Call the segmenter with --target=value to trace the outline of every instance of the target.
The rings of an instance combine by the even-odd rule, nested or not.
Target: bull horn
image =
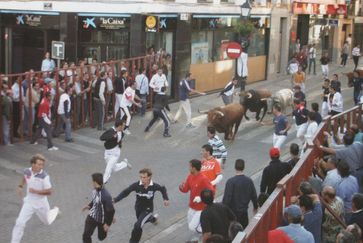
[[[245,96],[249,99],[252,98],[252,94],[249,92],[247,92],[247,96]]]
[[[264,101],[265,101],[270,99],[268,98],[263,98],[259,100]]]
[[[208,114],[208,110],[201,110],[203,111],[199,110],[199,109],[198,107],[198,112],[201,114]]]
[[[216,113],[222,116],[223,118],[224,116],[224,114],[220,111],[216,111]]]

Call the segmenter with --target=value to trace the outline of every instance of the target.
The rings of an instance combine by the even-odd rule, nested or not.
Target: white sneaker
[[[126,158],[122,161],[125,162],[127,164],[127,168],[130,169],[132,169],[132,165],[129,163],[127,158]]]
[[[124,133],[127,135],[131,135],[131,131],[130,133],[129,129],[125,129],[127,130],[124,130]]]
[[[158,218],[159,216],[156,212],[154,215],[153,213],[154,221],[152,223],[155,225],[159,224],[158,223]]]
[[[39,143],[37,142],[33,142],[35,143],[31,143],[31,145],[37,145]]]
[[[48,223],[51,224],[53,223],[57,216],[59,212],[59,208],[57,207],[52,208],[54,209],[49,210],[47,217],[48,217]]]
[[[50,148],[48,148],[48,151],[55,151],[59,150],[59,148],[54,146]]]

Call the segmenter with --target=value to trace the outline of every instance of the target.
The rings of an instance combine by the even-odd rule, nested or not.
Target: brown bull
[[[212,109],[204,113],[208,114],[208,126],[211,126],[215,128],[217,132],[226,134],[224,135],[225,140],[234,139],[245,112],[245,108],[237,103],[233,103],[223,107],[219,107]],[[232,130],[234,126],[234,132]]]

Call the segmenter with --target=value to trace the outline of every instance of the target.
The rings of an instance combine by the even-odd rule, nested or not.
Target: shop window
[[[201,63],[205,63],[212,62],[212,48],[208,48],[213,45],[213,31],[200,31],[198,32],[193,32],[192,35],[191,58],[191,62],[192,64]]]
[[[256,29],[251,36],[250,41],[249,39],[248,55],[251,56],[257,56],[266,55],[265,38],[265,29]]]

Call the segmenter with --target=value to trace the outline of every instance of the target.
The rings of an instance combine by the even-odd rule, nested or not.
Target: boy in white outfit
[[[22,197],[23,188],[26,183],[27,187],[27,194],[23,201],[24,201],[22,208],[16,221],[16,223],[13,229],[11,243],[17,243],[21,242],[21,241],[27,221],[31,218],[35,212],[39,218],[44,224],[49,225],[54,221],[59,212],[59,208],[55,207],[50,210],[49,203],[46,196],[51,195],[52,190],[49,175],[43,170],[45,159],[41,154],[37,154],[32,157],[31,161],[31,167],[24,170],[24,175],[21,182],[18,187],[18,194]]]

